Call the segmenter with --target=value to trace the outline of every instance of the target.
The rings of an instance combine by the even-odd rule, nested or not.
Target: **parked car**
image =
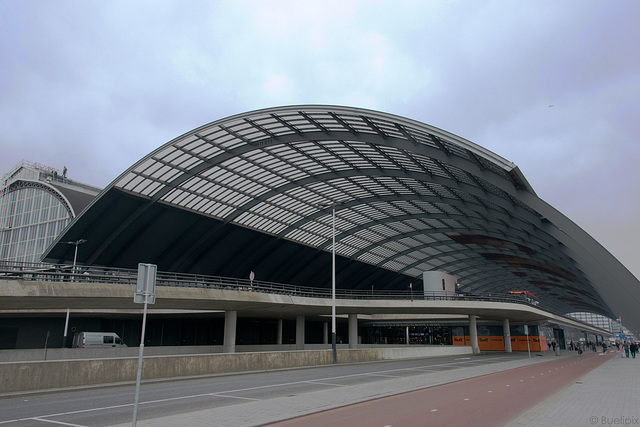
[[[122,340],[116,333],[110,332],[78,332],[74,334],[72,348],[88,348],[111,347],[127,347]]]

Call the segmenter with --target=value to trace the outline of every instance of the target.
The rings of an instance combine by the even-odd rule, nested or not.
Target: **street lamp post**
[[[336,329],[336,302],[335,298],[336,290],[336,243],[335,212],[336,212],[335,203],[332,206],[332,341],[333,363],[337,365]]]
[[[75,247],[73,265],[72,272],[73,270],[73,281],[75,281],[76,267],[78,248],[79,245],[84,243],[88,240],[84,239],[77,239],[79,240],[64,242],[67,244],[74,245]]]
[[[333,363],[337,364],[336,327],[336,206],[341,204],[344,202],[333,202],[329,204],[319,204],[318,206],[323,208],[331,206],[332,210],[332,312],[331,316],[332,320],[332,341]]]
[[[72,271],[72,282],[75,282],[76,268],[77,255],[78,251],[78,246],[86,242],[86,239],[77,239],[79,240],[65,242],[66,244],[75,245],[74,256]],[[63,349],[66,345],[68,328],[70,315],[70,311],[71,310],[67,309],[65,324],[63,335],[63,341],[62,345]]]

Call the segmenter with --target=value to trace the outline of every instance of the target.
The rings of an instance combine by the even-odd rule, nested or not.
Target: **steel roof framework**
[[[614,316],[599,292],[601,278],[590,264],[594,245],[603,250],[593,239],[540,199],[514,164],[458,136],[425,124],[389,114],[348,107],[318,106],[294,106],[273,108],[241,114],[207,124],[181,136],[150,153],[118,177],[105,191],[113,188],[148,200],[148,205],[165,204],[293,242],[327,251],[332,247],[331,205],[336,205],[336,253],[351,260],[417,278],[427,270],[441,270],[458,277],[462,292],[506,294],[511,289],[526,289],[538,295],[547,306],[562,312],[589,311]],[[583,233],[578,242],[550,218]],[[606,262],[608,269],[620,268],[615,260]],[[122,227],[115,234],[124,232]]]

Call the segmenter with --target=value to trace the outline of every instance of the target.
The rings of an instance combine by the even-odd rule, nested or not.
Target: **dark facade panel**
[[[84,265],[95,265],[135,269],[139,263],[150,263],[158,265],[158,270],[229,277],[248,278],[251,271],[255,273],[257,280],[323,288],[331,288],[331,257],[329,253],[245,228],[228,224],[181,209],[161,204],[149,204],[147,200],[113,190],[109,195],[102,198],[92,208],[92,213],[102,210],[100,215],[85,214],[61,237],[60,241],[87,240],[79,247],[77,262]],[[359,289],[404,289],[413,278],[362,263],[353,263],[342,257],[337,257],[337,276],[340,288]],[[73,256],[74,245],[56,245],[46,259],[52,262],[63,262]]]

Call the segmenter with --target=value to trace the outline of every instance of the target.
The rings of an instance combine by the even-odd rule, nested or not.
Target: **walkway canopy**
[[[75,248],[63,242],[86,239],[78,250],[78,264],[135,268],[139,262],[155,263],[162,270],[248,278],[252,270],[257,280],[322,287],[331,285],[332,214],[334,208],[338,288],[371,289],[420,289],[423,271],[438,270],[458,277],[460,292],[504,296],[510,290],[527,290],[539,297],[541,305],[564,313],[587,311],[614,317],[638,318],[639,281],[594,239],[537,196],[518,168],[512,163],[460,137],[414,120],[359,108],[306,105],[272,108],[240,114],[199,127],[169,142],[140,160],[114,180],[50,247],[44,259],[53,262],[72,262]]]

